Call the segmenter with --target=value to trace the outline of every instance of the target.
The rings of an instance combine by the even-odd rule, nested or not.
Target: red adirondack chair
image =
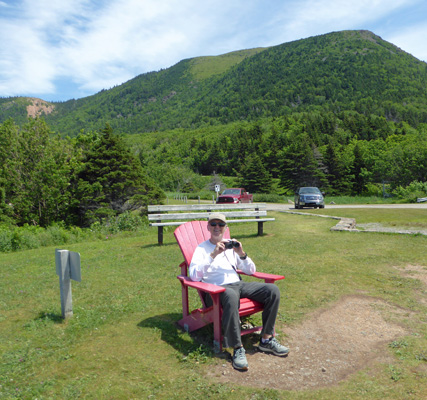
[[[180,263],[181,273],[177,278],[181,281],[182,292],[183,318],[177,323],[189,333],[209,324],[213,323],[214,333],[214,348],[216,352],[222,351],[222,334],[221,323],[222,311],[219,298],[221,292],[226,291],[223,287],[202,282],[192,281],[188,275],[188,269],[194,252],[198,244],[210,238],[210,234],[207,229],[207,221],[190,221],[181,225],[175,230],[174,234],[184,257],[184,262]],[[240,316],[245,316],[254,314],[263,310],[263,305],[258,302],[245,298],[240,300],[240,307],[239,312]],[[189,306],[188,291],[189,287],[198,290],[202,304],[202,306],[191,311]],[[284,279],[284,276],[257,272],[251,276],[264,280],[267,283],[273,283],[278,280]],[[204,302],[202,292],[209,293],[213,301],[213,305],[208,308]],[[242,329],[242,335],[259,331],[263,328],[259,326],[247,329]],[[224,238],[231,238],[228,227],[224,234]],[[238,273],[243,274],[239,269]]]

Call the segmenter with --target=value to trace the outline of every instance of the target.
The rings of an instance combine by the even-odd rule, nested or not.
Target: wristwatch
[[[244,256],[240,256],[241,261],[242,260],[245,260],[247,258],[247,254],[246,251]]]

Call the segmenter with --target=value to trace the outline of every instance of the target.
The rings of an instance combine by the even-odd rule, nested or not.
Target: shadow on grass
[[[182,314],[176,313],[169,313],[150,317],[140,322],[137,326],[141,328],[149,328],[161,331],[161,339],[170,345],[185,356],[193,352],[202,345],[206,348],[211,348],[213,341],[213,330],[208,327],[199,329],[196,334],[193,333],[189,335],[192,340],[188,340],[188,334],[183,331],[177,324],[177,321],[182,318]]]
[[[57,324],[61,324],[64,323],[64,318],[63,320],[62,315],[46,312],[40,311],[36,318],[34,318],[34,321],[39,321],[43,320],[46,321],[50,321]]]
[[[177,246],[177,242],[176,241],[174,242],[170,242],[161,244],[155,243],[144,245],[139,248],[143,249],[157,248],[161,249],[163,247],[175,245]]]
[[[201,357],[214,358],[220,358],[231,363],[231,354],[225,349],[219,353],[214,353],[213,342],[213,325],[211,324],[189,334],[185,333],[176,323],[183,315],[176,313],[172,313],[154,316],[141,321],[137,326],[141,328],[149,328],[161,331],[161,339],[170,345],[182,354],[183,359],[193,359],[200,362]],[[257,351],[254,345],[259,343],[259,334],[254,333],[250,335],[245,335],[241,338],[248,353],[252,354]]]

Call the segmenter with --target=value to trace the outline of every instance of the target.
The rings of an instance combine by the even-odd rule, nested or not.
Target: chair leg
[[[189,308],[188,291],[188,287],[187,287],[182,284],[182,301],[183,313],[183,317],[185,317],[189,315]]]
[[[222,312],[220,302],[219,294],[211,294],[213,302],[213,318],[214,340],[214,352],[219,354],[222,350],[222,331],[221,322]]]

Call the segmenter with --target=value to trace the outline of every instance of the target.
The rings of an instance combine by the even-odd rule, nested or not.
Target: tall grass
[[[114,218],[94,223],[88,228],[83,229],[76,226],[66,227],[65,224],[57,223],[45,228],[37,226],[31,226],[27,224],[23,227],[19,227],[7,225],[0,225],[0,252],[9,252],[26,250],[49,246],[79,243],[86,241],[101,240],[106,240],[112,236],[120,233],[139,232],[148,228],[148,223],[147,219],[131,213],[127,212]]]
[[[81,242],[90,238],[95,240],[95,235],[89,230],[84,230],[77,227],[66,228],[61,225],[56,224],[45,228],[27,225],[22,227],[8,226],[0,226],[0,252],[8,252],[32,249],[47,246],[68,244]]]

